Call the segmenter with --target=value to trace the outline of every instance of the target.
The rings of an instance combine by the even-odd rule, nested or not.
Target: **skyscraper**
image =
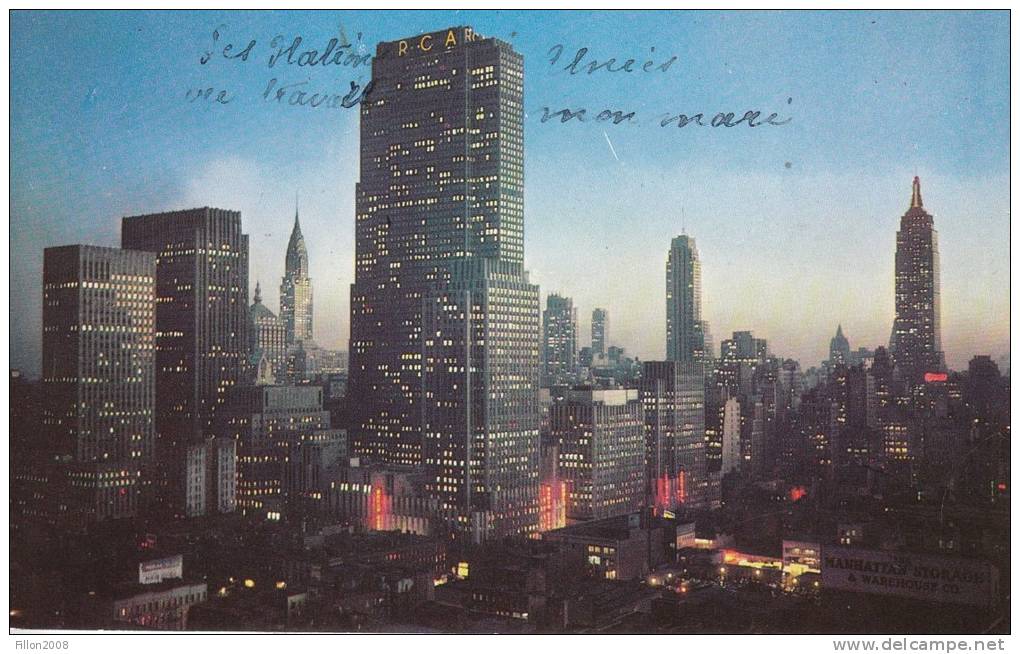
[[[644,409],[645,422],[648,495],[652,504],[659,510],[668,510],[681,506],[689,508],[703,508],[706,502],[707,470],[705,431],[704,372],[700,362],[646,361],[643,365],[640,394]]]
[[[607,310],[602,308],[597,308],[592,311],[591,328],[592,351],[600,355],[605,355],[608,346],[609,322],[609,315]]]
[[[545,384],[569,383],[576,370],[577,364],[577,313],[571,298],[553,294],[547,296],[547,306],[543,314],[544,342],[544,360]]]
[[[941,371],[945,368],[940,335],[940,294],[938,242],[933,217],[923,207],[919,177],[914,177],[910,206],[900,221],[895,259],[895,318],[890,346],[890,350],[902,378],[910,385],[920,382],[925,373]]]
[[[155,392],[154,340],[155,284],[156,259],[151,253],[82,245],[48,248],[44,251],[42,378],[45,397],[43,444],[53,485],[45,491],[53,494],[60,509],[58,520],[78,526],[99,520],[134,516],[137,512],[141,469],[153,455]]]
[[[427,493],[459,513],[460,528],[472,530],[475,537],[535,531],[538,518],[538,385],[540,332],[538,288],[528,282],[523,266],[523,60],[508,44],[478,35],[467,26],[379,44],[372,65],[372,89],[361,106],[361,164],[356,196],[356,268],[351,293],[350,396],[357,398],[351,447],[356,454],[425,468]]]
[[[720,356],[716,365],[716,384],[721,388],[725,388],[731,396],[741,394],[746,395],[754,393],[757,386],[758,371],[764,366],[768,358],[767,339],[755,338],[751,331],[738,331],[732,333],[732,338],[721,341]]]
[[[287,344],[292,346],[295,342],[313,341],[313,298],[307,250],[300,227],[298,210],[296,206],[294,226],[289,241],[286,255],[285,272],[280,289],[280,317],[285,325]]]
[[[645,438],[643,413],[638,389],[593,390],[580,388],[569,392],[565,401],[554,404],[551,409],[551,431],[558,447],[558,478],[568,481],[567,517],[574,520],[600,519],[633,512],[640,509],[645,498]]]
[[[191,517],[233,506],[232,442],[207,442],[216,410],[224,405],[230,389],[249,380],[248,236],[241,232],[241,214],[235,211],[207,207],[123,218],[122,223],[122,246],[156,253],[156,308],[155,312],[156,382],[156,456],[159,461],[156,496],[172,514]]]
[[[839,365],[851,365],[851,358],[850,345],[848,340],[844,335],[840,324],[834,337],[830,340],[829,357],[829,364],[830,368]]]
[[[706,355],[705,340],[701,320],[701,269],[698,253],[694,239],[686,235],[676,236],[672,241],[667,263],[666,280],[667,315],[667,359],[680,362],[703,361]]]
[[[721,473],[725,475],[740,468],[741,460],[741,408],[737,399],[731,397],[724,403],[724,414],[722,424],[722,454]]]

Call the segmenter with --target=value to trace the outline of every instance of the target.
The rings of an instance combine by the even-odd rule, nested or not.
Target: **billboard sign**
[[[989,563],[960,558],[862,549],[832,546],[823,548],[822,571],[822,584],[827,589],[905,597],[934,602],[989,606],[997,600],[998,570]]]
[[[163,558],[139,563],[139,584],[154,584],[159,583],[167,579],[180,578],[183,576],[183,556],[179,554],[172,556]]]

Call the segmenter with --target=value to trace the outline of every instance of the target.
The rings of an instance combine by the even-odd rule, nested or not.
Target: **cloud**
[[[347,349],[349,334],[349,286],[353,281],[354,255],[354,171],[332,165],[303,162],[299,168],[264,167],[244,158],[229,156],[210,161],[184,183],[180,207],[211,206],[242,211],[243,230],[249,235],[249,297],[253,294],[256,281],[261,283],[264,301],[273,311],[278,311],[278,288],[284,272],[286,248],[294,222],[295,194],[300,193],[300,222],[309,253],[310,274],[313,279],[315,338],[324,347]]]

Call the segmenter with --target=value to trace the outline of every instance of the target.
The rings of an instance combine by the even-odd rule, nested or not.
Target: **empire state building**
[[[903,378],[909,385],[920,382],[926,372],[943,371],[945,367],[940,335],[940,307],[938,243],[932,215],[923,208],[919,177],[914,176],[912,198],[907,212],[902,216],[897,238],[895,261],[895,320],[890,345],[893,356]]]

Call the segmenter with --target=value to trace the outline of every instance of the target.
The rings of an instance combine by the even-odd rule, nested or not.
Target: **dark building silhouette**
[[[844,335],[840,324],[834,337],[830,340],[829,355],[829,366],[834,367],[838,365],[851,365],[851,354],[849,341]]]
[[[122,246],[156,253],[156,310],[155,314],[156,380],[156,459],[154,499],[171,515],[190,517],[234,509],[234,443],[226,440],[214,441],[209,437],[216,411],[223,406],[232,388],[249,380],[248,236],[241,231],[241,212],[208,207],[123,218],[122,224]]]
[[[945,367],[940,336],[940,294],[938,241],[932,215],[923,208],[919,178],[915,176],[910,206],[901,219],[895,258],[895,320],[889,349],[904,380],[912,385],[922,381],[925,373],[943,371]]]

